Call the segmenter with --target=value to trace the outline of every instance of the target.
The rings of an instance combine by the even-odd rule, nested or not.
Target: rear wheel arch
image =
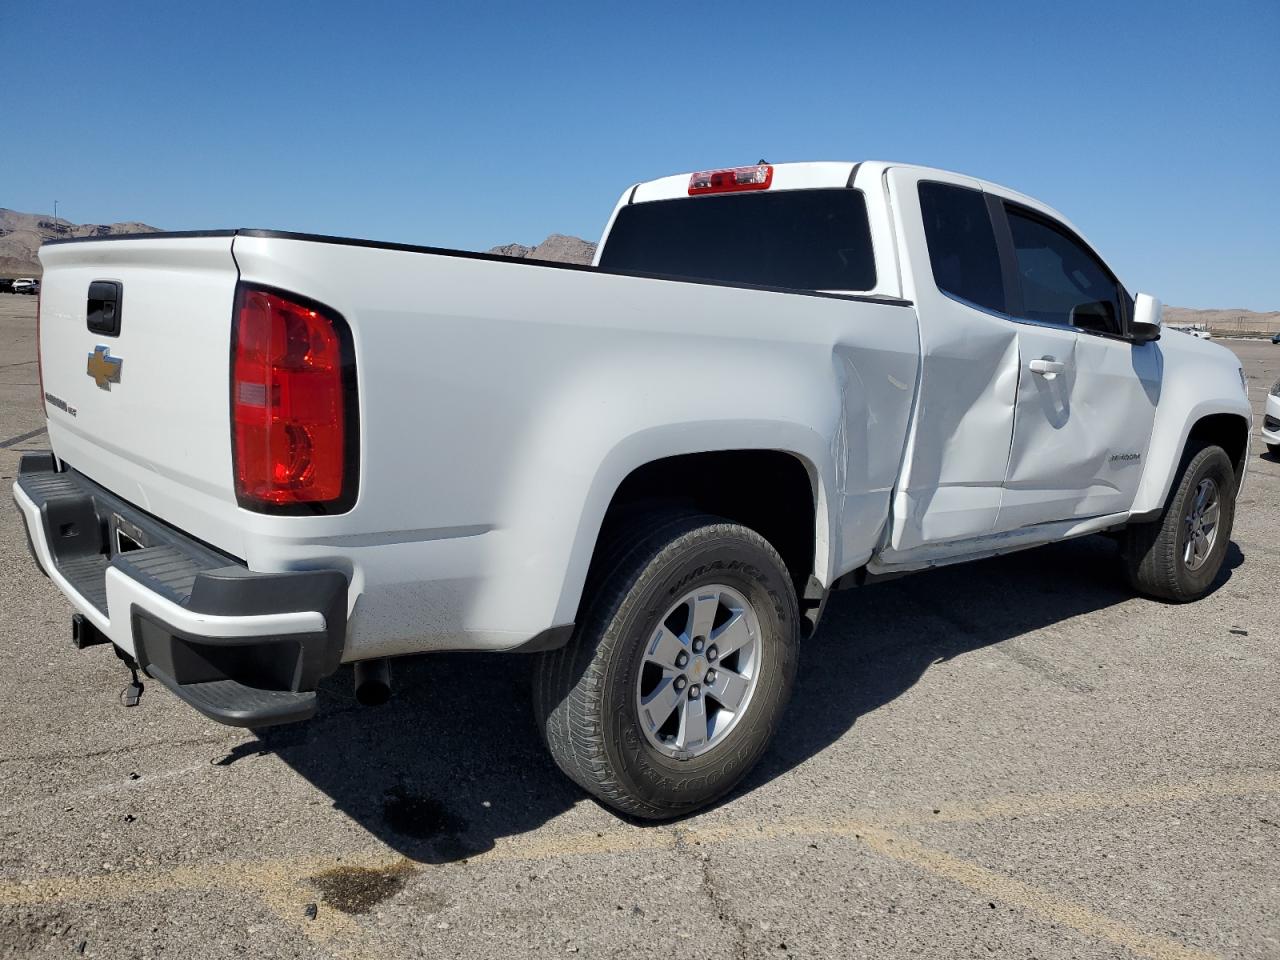
[[[645,516],[677,510],[719,516],[756,531],[778,551],[788,569],[802,603],[813,577],[825,584],[829,569],[830,532],[826,489],[819,468],[810,459],[788,450],[747,448],[693,452],[662,457],[633,467],[616,485],[595,533],[586,580],[578,601],[579,610],[588,602],[592,579],[608,560],[613,543],[644,526]]]

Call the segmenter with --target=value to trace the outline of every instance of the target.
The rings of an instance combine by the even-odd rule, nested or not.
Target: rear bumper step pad
[[[45,547],[59,576],[103,617],[127,617],[138,663],[148,674],[202,714],[228,725],[257,727],[303,720],[315,713],[317,683],[339,666],[346,632],[347,580],[340,571],[322,570],[268,574],[251,572],[243,563],[189,537],[117,497],[71,468],[59,472],[52,453],[24,454],[14,488],[35,506],[39,522],[28,522],[28,537],[38,564],[37,540]],[[237,618],[310,613],[317,628],[301,632],[257,634]],[[127,610],[108,609],[108,572],[128,578],[138,589]],[[135,549],[117,553],[118,529],[125,531]],[[206,617],[217,617],[218,629],[192,629]]]

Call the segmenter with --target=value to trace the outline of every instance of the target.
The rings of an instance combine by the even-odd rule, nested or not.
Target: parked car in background
[[[25,294],[34,295],[39,293],[40,289],[40,281],[33,278],[20,278],[12,281],[12,292],[19,294]]]
[[[223,723],[258,727],[310,718],[321,678],[353,662],[358,692],[384,685],[388,656],[446,650],[537,652],[532,695],[544,741],[565,774],[602,801],[637,817],[674,818],[719,798],[755,765],[781,721],[805,638],[816,629],[831,590],[1100,532],[1119,536],[1129,583],[1144,595],[1181,603],[1205,596],[1219,575],[1247,462],[1252,415],[1238,358],[1216,344],[1162,332],[1159,300],[1129,291],[1073,225],[1048,205],[985,180],[907,164],[841,163],[762,164],[674,176],[628,186],[615,207],[592,267],[261,229],[46,241],[39,353],[50,451],[23,457],[14,490],[38,564],[70,600],[79,643],[107,642],[192,707]],[[8,668],[44,670],[45,658],[33,652]]]
[[[1280,344],[1280,332],[1278,332],[1272,336],[1272,344]]]
[[[1280,456],[1280,380],[1277,380],[1271,387],[1266,400],[1263,427],[1261,433],[1271,455]],[[1280,333],[1272,341],[1280,343]]]

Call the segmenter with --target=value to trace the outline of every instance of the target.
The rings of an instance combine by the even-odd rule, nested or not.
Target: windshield
[[[601,269],[666,275],[804,290],[868,291],[875,286],[876,273],[865,200],[861,191],[843,188],[733,194],[628,204],[619,211],[600,258]]]

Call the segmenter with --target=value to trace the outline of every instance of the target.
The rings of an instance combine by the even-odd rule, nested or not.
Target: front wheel
[[[627,814],[650,819],[672,818],[704,806],[729,791],[758,762],[780,720],[795,676],[798,639],[798,606],[789,573],[774,548],[754,531],[713,516],[654,517],[646,533],[614,545],[606,568],[591,576],[582,621],[569,646],[542,655],[534,682],[535,712],[556,764],[573,780],[603,802]]]
[[[1233,521],[1237,488],[1234,468],[1226,452],[1217,445],[1206,445],[1195,451],[1187,460],[1160,518],[1152,522],[1132,525],[1126,530],[1124,553],[1129,580],[1136,589],[1148,595],[1176,602],[1193,601],[1205,595],[1219,572],[1229,544]]]

